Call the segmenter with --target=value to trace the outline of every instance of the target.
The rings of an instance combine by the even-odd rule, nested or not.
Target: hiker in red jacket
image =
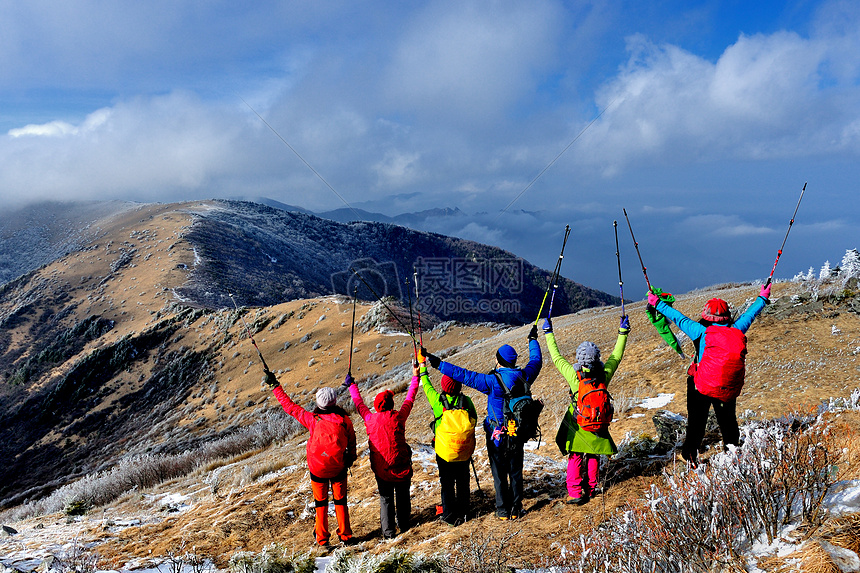
[[[293,402],[284,391],[273,373],[267,370],[265,380],[286,412],[311,431],[306,449],[315,507],[315,536],[317,544],[329,548],[328,507],[328,491],[330,482],[338,527],[336,533],[342,543],[349,543],[352,537],[347,504],[347,471],[356,459],[356,437],[352,422],[345,410],[336,404],[337,396],[335,389],[323,386],[316,393],[316,406],[311,413]]]
[[[380,519],[383,538],[390,539],[396,537],[395,518],[401,533],[407,531],[411,524],[411,509],[410,488],[413,472],[411,456],[412,450],[406,441],[405,432],[406,421],[412,409],[419,382],[417,363],[413,363],[413,376],[400,410],[394,409],[394,396],[391,390],[386,389],[378,393],[374,400],[375,413],[370,410],[363,400],[358,387],[351,375],[347,374],[343,385],[348,388],[354,403],[366,427],[370,452],[371,467],[376,478],[380,497]]]
[[[700,320],[693,320],[668,304],[652,291],[648,293],[648,304],[672,321],[693,341],[695,349],[694,359],[687,372],[687,398],[688,420],[685,440],[681,452],[681,457],[694,467],[698,464],[698,454],[705,434],[709,410],[713,406],[725,447],[739,444],[740,433],[736,413],[736,402],[744,383],[745,373],[746,338],[744,334],[769,301],[771,284],[767,283],[761,287],[759,296],[744,313],[734,319],[727,302],[718,298],[708,300],[702,311]]]

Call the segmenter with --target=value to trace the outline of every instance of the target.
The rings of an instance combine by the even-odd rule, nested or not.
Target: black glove
[[[545,334],[554,332],[553,331],[553,327],[550,318],[546,318],[542,326],[542,329]]]
[[[439,369],[441,362],[440,358],[430,353],[422,346],[421,349],[421,353],[426,359],[429,364],[435,369]]]
[[[630,328],[629,316],[625,315],[621,317],[620,323],[619,330],[618,329],[619,334],[629,334],[631,327]]]
[[[538,325],[534,324],[531,329],[528,335],[528,340],[536,340],[538,335],[537,326]]]
[[[265,375],[264,381],[272,390],[279,386],[279,382],[275,376],[270,370],[267,369],[264,371]]]
[[[343,383],[342,384],[343,387],[348,389],[351,386],[355,384],[355,382],[351,375],[351,374],[348,373],[345,378]]]

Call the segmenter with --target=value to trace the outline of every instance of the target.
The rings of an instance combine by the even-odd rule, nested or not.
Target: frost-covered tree
[[[821,268],[818,276],[819,280],[823,281],[829,279],[831,275],[831,269],[830,264],[828,259]]]
[[[845,254],[840,265],[839,277],[844,287],[851,278],[860,278],[860,252],[856,249],[848,249]]]

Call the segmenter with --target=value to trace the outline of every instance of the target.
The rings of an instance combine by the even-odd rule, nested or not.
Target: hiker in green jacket
[[[569,497],[567,503],[581,505],[600,493],[599,482],[599,455],[614,455],[618,450],[608,430],[612,415],[612,407],[606,387],[621,361],[630,329],[629,318],[625,315],[621,319],[614,351],[605,363],[600,361],[600,350],[594,343],[586,341],[579,345],[576,352],[576,364],[570,364],[560,353],[554,336],[550,319],[545,319],[543,326],[548,350],[555,366],[569,384],[572,402],[565,415],[555,440],[563,454],[568,455],[566,484]],[[587,483],[583,483],[583,470],[587,470]]]
[[[443,374],[441,381],[441,393],[434,388],[427,373],[426,363],[423,356],[419,355],[421,360],[419,370],[422,386],[433,411],[434,419],[432,426],[434,433],[434,446],[439,473],[442,507],[441,521],[448,525],[455,526],[467,520],[470,507],[470,486],[469,463],[475,447],[474,429],[477,421],[477,412],[471,399],[461,392],[462,384]],[[450,412],[443,421],[443,413]]]

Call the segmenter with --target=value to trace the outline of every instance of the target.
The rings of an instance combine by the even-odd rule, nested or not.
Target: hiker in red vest
[[[354,403],[366,427],[370,452],[370,463],[377,482],[380,498],[380,519],[383,538],[390,539],[396,537],[395,518],[401,533],[407,531],[411,524],[411,509],[410,488],[413,472],[411,456],[412,450],[406,441],[405,432],[406,421],[412,410],[419,383],[417,363],[413,363],[413,376],[404,401],[399,410],[394,409],[394,396],[390,389],[386,389],[378,393],[374,400],[375,413],[371,412],[361,396],[359,389],[351,375],[347,374],[343,385],[348,388]]]
[[[328,508],[328,491],[330,482],[338,527],[336,533],[343,544],[350,543],[352,536],[347,505],[347,471],[356,459],[356,438],[352,422],[346,411],[336,404],[337,394],[334,388],[322,387],[315,394],[316,407],[311,413],[293,402],[284,391],[273,373],[267,370],[265,380],[286,412],[311,431],[306,450],[315,507],[315,537],[317,544],[323,547],[329,547]]]
[[[762,285],[758,299],[734,321],[727,302],[718,298],[709,299],[702,310],[700,321],[693,320],[674,308],[652,292],[648,292],[648,304],[673,322],[693,341],[695,349],[694,359],[687,372],[687,400],[688,420],[685,440],[680,455],[694,467],[698,464],[698,456],[706,428],[709,410],[713,406],[720,429],[724,446],[739,445],[740,432],[736,415],[736,402],[744,383],[745,371],[746,339],[744,334],[769,301],[771,283]]]
[[[576,349],[576,364],[570,364],[559,352],[550,318],[545,319],[543,325],[548,350],[555,366],[570,385],[571,404],[566,412],[556,437],[556,442],[563,454],[568,456],[566,483],[568,494],[567,504],[583,505],[601,492],[599,481],[599,456],[617,454],[617,448],[608,430],[613,414],[611,398],[606,388],[622,359],[630,329],[629,318],[625,315],[621,319],[616,342],[613,352],[605,363],[601,362],[599,348],[590,341],[582,342]],[[584,470],[587,474],[587,480],[582,478]]]

